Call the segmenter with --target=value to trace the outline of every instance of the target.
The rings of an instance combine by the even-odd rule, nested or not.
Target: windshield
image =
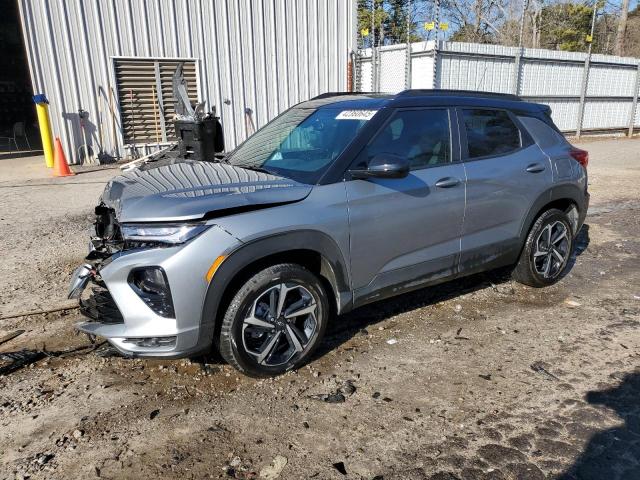
[[[319,109],[294,108],[282,114],[257,132],[241,145],[226,160],[232,165],[245,168],[262,170],[308,184],[315,184],[332,163],[344,150],[360,129],[377,112],[373,110],[349,110],[327,107]]]

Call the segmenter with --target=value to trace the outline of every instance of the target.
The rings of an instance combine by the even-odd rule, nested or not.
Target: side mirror
[[[407,159],[396,155],[383,153],[379,154],[372,158],[366,169],[354,170],[350,171],[352,178],[356,179],[379,178],[404,178],[409,174],[410,166]]]

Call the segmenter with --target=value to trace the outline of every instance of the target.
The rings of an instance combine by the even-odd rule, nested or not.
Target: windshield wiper
[[[234,166],[244,169],[263,173],[274,175],[273,172],[263,168],[255,166],[235,165]]]
[[[220,163],[229,164],[229,161],[227,155],[220,154],[216,154],[214,158],[214,162],[216,163]]]

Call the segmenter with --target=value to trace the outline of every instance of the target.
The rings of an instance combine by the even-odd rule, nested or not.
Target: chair
[[[24,139],[26,143],[29,150],[31,150],[31,148],[27,135],[26,136],[25,123],[23,122],[16,122],[13,126],[12,132],[13,136],[0,136],[0,139],[4,139],[8,141],[9,150],[11,151],[11,142],[13,142],[17,151],[19,148],[17,142],[17,138],[20,137]]]

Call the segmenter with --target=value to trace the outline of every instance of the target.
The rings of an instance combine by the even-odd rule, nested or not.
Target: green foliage
[[[410,3],[412,7],[412,14],[419,0],[358,0],[358,35],[362,37],[362,31],[368,31],[368,35],[361,39],[364,47],[370,46],[374,37],[376,45],[402,43],[406,42],[408,33],[410,43],[423,40],[419,32],[419,27],[412,15],[408,23],[407,19]]]
[[[544,48],[571,51],[583,51],[589,48],[585,38],[590,32],[593,9],[585,5],[569,3],[548,5],[542,9],[541,22],[541,39],[540,46]]]
[[[378,45],[380,36],[381,29],[387,19],[387,12],[383,9],[383,0],[359,0],[358,5],[358,35],[361,36],[363,31],[368,31],[368,35],[362,39],[365,46],[370,46],[374,34]],[[375,1],[375,8],[372,8],[374,3]],[[372,33],[372,23],[374,31]]]

